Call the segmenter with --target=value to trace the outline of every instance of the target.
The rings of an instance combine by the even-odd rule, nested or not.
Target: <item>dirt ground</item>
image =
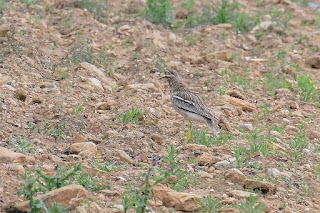
[[[236,11],[248,14],[252,19],[235,22],[244,27],[254,19],[259,21],[248,30],[238,30],[234,23],[215,24],[205,23],[190,27],[185,24],[188,16],[201,14],[203,8],[211,4],[206,1],[195,1],[192,10],[184,9],[180,0],[173,1],[175,23],[170,27],[154,23],[144,16],[146,2],[141,0],[79,1],[15,1],[4,1],[0,18],[0,145],[3,149],[0,154],[0,212],[9,212],[8,207],[28,200],[26,195],[18,196],[18,190],[24,188],[28,176],[36,177],[36,169],[41,169],[44,174],[53,176],[60,169],[80,164],[95,181],[96,186],[105,186],[103,190],[96,190],[78,182],[86,188],[87,196],[69,212],[123,212],[125,198],[137,203],[137,192],[145,182],[147,170],[153,168],[150,178],[155,179],[171,172],[176,172],[171,183],[162,180],[162,185],[172,192],[163,197],[157,193],[156,200],[151,199],[146,203],[150,212],[213,212],[203,198],[209,195],[220,202],[219,212],[247,212],[238,206],[249,205],[245,195],[236,190],[252,193],[259,198],[254,206],[261,202],[267,207],[263,210],[250,212],[320,212],[320,140],[319,115],[320,109],[318,88],[320,63],[320,1],[293,1],[285,0],[237,1],[240,6]],[[160,78],[159,64],[175,69],[179,72],[185,84],[202,98],[212,113],[220,117],[221,137],[215,138],[204,123],[192,122],[193,138],[187,143],[187,122],[171,106],[168,81]],[[165,160],[171,144],[179,154],[172,165]],[[133,108],[141,111],[142,115],[136,120],[123,116]],[[184,201],[181,192],[192,197]],[[188,211],[189,202],[195,202]],[[222,1],[212,1],[220,6]]]

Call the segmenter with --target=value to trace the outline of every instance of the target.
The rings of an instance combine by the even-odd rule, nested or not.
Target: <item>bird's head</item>
[[[161,72],[161,77],[164,78],[172,78],[178,76],[178,72],[175,70],[171,69],[167,69]]]

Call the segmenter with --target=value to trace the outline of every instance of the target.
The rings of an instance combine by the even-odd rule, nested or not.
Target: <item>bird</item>
[[[220,119],[213,114],[212,114],[201,98],[196,94],[189,90],[185,84],[183,83],[179,74],[176,70],[172,69],[166,69],[161,72],[162,78],[167,78],[169,82],[170,92],[170,97],[173,108],[180,114],[188,121],[188,128],[187,141],[191,141],[191,121],[202,121],[206,123],[216,137],[219,137],[220,132],[214,128],[214,121],[218,123]]]

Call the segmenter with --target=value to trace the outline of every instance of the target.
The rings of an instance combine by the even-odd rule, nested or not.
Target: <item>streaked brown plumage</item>
[[[173,70],[166,70],[163,76],[169,79],[170,91],[171,101],[174,109],[178,112],[189,121],[204,121],[210,128],[213,133],[218,137],[219,133],[214,127],[213,124],[213,119],[217,122],[220,120],[216,116],[212,114],[208,108],[205,105],[201,98],[197,95],[192,92],[183,84],[177,71]],[[188,131],[188,137],[190,140],[189,135],[190,133]],[[189,126],[190,129],[190,123]]]

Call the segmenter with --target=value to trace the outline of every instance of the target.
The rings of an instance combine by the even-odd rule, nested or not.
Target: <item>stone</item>
[[[231,97],[227,95],[224,95],[223,97],[225,101],[236,107],[241,107],[243,111],[247,111],[252,112],[256,110],[256,106],[244,100],[239,99],[237,98]]]
[[[318,56],[313,56],[307,59],[306,60],[305,62],[308,67],[316,69],[320,69],[320,56],[316,55]]]
[[[173,208],[177,211],[186,211],[188,212],[197,211],[201,209],[201,207],[198,202],[200,201],[198,200],[202,200],[202,196],[193,194],[180,192],[171,191],[167,193],[168,195],[162,201],[164,206],[168,207],[169,208]]]
[[[97,148],[96,144],[95,144],[92,142],[85,142],[81,143],[75,143],[70,146],[70,152],[72,153],[79,154],[81,152],[91,153],[95,153],[97,152]]]
[[[215,164],[217,166],[227,166],[231,165],[234,166],[238,165],[236,163],[236,159],[234,156],[233,158],[227,159],[220,161]]]
[[[27,162],[34,163],[35,162],[35,158],[31,156],[29,156],[19,153],[13,151],[5,148],[4,147],[0,147],[0,162],[3,163],[10,163],[14,162],[16,163],[23,162]]]
[[[0,27],[0,37],[6,37],[8,32],[10,31],[10,25],[8,24],[1,24]]]
[[[77,134],[68,142],[73,143],[81,143],[86,142],[87,139],[83,136],[79,134]]]
[[[254,129],[252,124],[250,123],[244,123],[240,125],[240,128],[242,128],[246,131],[250,131],[249,132],[253,130]]]
[[[14,94],[14,98],[15,96],[18,100],[25,101],[27,97],[28,93],[27,91],[21,88],[20,88],[16,90],[15,90]]]
[[[200,171],[199,174],[200,179],[201,178],[212,179],[213,178],[212,174],[210,174],[206,172]]]
[[[97,89],[102,90],[100,91],[104,91],[104,89],[102,85],[101,81],[96,78],[89,78],[88,81],[89,84]]]
[[[119,26],[118,33],[122,34],[127,31],[131,29],[132,28],[128,25],[124,25],[120,27]]]
[[[14,164],[9,164],[8,167],[8,169],[16,172],[21,175],[25,173],[25,170],[23,166],[18,164],[12,163]]]
[[[198,160],[200,166],[201,165],[210,165],[215,164],[215,163],[220,161],[222,159],[213,156],[213,155],[206,152],[204,153],[200,156]]]
[[[127,88],[135,90],[156,90],[156,88],[154,84],[152,83],[146,83],[144,84],[133,84],[127,85]]]
[[[226,51],[220,51],[222,52],[210,53],[205,56],[205,60],[209,63],[212,62],[217,59],[223,61],[231,62],[232,54],[230,52]]]
[[[228,30],[228,29],[232,29],[233,26],[231,24],[227,23],[223,23],[221,24],[215,25],[216,28],[220,28]]]
[[[118,154],[121,160],[122,160],[129,163],[134,165],[135,163],[133,159],[129,156],[122,150],[118,150]]]
[[[107,196],[112,197],[116,196],[119,197],[120,195],[120,193],[116,191],[106,190],[101,190],[101,193]]]
[[[116,82],[112,79],[107,77],[104,72],[95,66],[91,64],[86,62],[83,62],[79,64],[80,67],[88,71],[88,74],[94,75],[102,82],[107,86],[103,86],[105,90],[107,90],[111,91],[117,87],[117,86]]]
[[[111,108],[111,104],[107,102],[99,102],[96,104],[96,108],[99,110],[110,110]]]
[[[276,185],[272,184],[273,183],[263,181],[261,182],[256,180],[252,180],[246,179],[243,184],[243,187],[247,189],[258,190],[265,194],[269,193],[270,194],[275,194],[277,190],[277,189]]]
[[[279,177],[281,173],[278,169],[274,168],[268,168],[267,170],[267,174],[271,176],[277,178],[275,177]]]
[[[244,174],[239,170],[235,168],[234,168],[227,170],[224,175],[225,181],[237,184],[242,184],[246,178]]]
[[[246,192],[248,191],[236,190],[232,190],[229,192],[227,192],[227,196],[228,195],[232,197],[239,198],[248,198],[251,196],[249,195],[257,196],[257,194],[256,193]]]
[[[72,185],[68,185],[61,188],[50,191],[45,194],[41,195],[35,197],[34,200],[42,200],[47,206],[51,206],[53,202],[55,202],[59,205],[63,205],[64,208],[71,206],[71,209],[75,209],[82,201],[88,194],[87,190],[82,186],[74,184],[70,184]],[[7,206],[7,209],[6,207],[7,212],[29,212],[30,210],[29,201],[23,201],[25,202],[16,203],[12,206]]]
[[[312,140],[315,139],[319,139],[320,137],[320,132],[315,130],[309,130],[311,131],[307,131],[307,136],[310,137],[308,138]]]
[[[63,162],[63,160],[59,157],[55,155],[49,155],[49,159],[53,162],[57,164],[62,164]]]
[[[197,150],[206,151],[207,153],[208,149],[207,146],[203,145],[195,144],[186,144],[184,147],[185,149],[190,150]]]
[[[176,175],[170,175],[167,180],[169,182],[167,183],[173,184],[177,183],[178,179]]]
[[[177,11],[176,16],[175,14],[176,19],[187,19],[187,18],[189,14],[189,12],[188,11],[184,9],[181,9]]]

